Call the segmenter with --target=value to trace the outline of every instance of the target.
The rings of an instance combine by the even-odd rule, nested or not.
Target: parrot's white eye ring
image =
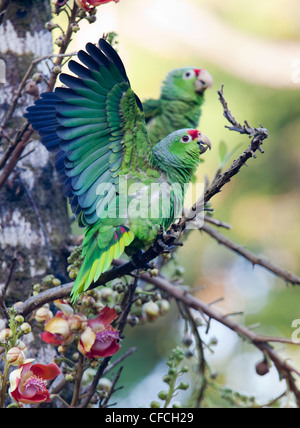
[[[187,135],[185,135],[181,138],[181,142],[186,144],[187,143],[191,142],[192,141],[192,137],[191,136],[186,134]]]
[[[191,69],[192,70],[188,70],[184,72],[182,77],[183,77],[184,80],[188,80],[192,79],[196,77],[196,75],[195,71]]]

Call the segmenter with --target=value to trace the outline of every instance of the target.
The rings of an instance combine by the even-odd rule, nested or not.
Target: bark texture
[[[8,301],[24,300],[30,292],[31,285],[47,274],[52,273],[64,280],[67,254],[66,249],[70,232],[70,225],[66,202],[62,194],[61,187],[54,166],[54,158],[46,150],[34,134],[33,139],[22,154],[22,158],[17,164],[6,183],[0,190],[0,284],[5,282],[9,274],[12,258],[17,259],[8,292]],[[0,84],[0,123],[5,115],[21,81],[32,60],[52,53],[52,35],[43,27],[51,18],[50,0],[10,0],[0,23],[0,59],[4,59],[6,66],[6,84]],[[34,98],[23,91],[19,99],[15,113],[5,129],[6,134],[12,137],[24,121],[23,117],[26,107],[34,102]],[[3,137],[0,141],[0,159],[9,142]],[[37,71],[50,75],[44,61],[37,66]]]

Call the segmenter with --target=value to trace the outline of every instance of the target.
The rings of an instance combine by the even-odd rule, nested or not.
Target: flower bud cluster
[[[67,270],[69,274],[69,276],[71,280],[75,280],[77,276],[82,263],[81,254],[81,247],[77,246],[76,246],[67,260],[69,264]]]
[[[182,363],[185,358],[185,353],[179,346],[172,351],[172,353],[167,361],[167,366],[169,367],[167,375],[163,376],[163,381],[168,385],[168,389],[161,390],[158,394],[159,399],[165,402],[163,407],[167,407],[171,402],[172,398],[176,396],[179,391],[186,391],[189,387],[189,383],[185,381],[182,381],[177,384],[178,379],[183,375],[189,371],[189,368]],[[153,408],[159,408],[161,404],[157,401],[152,401],[149,405]],[[181,408],[182,406],[181,402],[176,401],[172,403],[172,408]]]
[[[35,283],[33,286],[33,296],[37,296],[40,293],[50,288],[53,288],[58,286],[61,285],[61,281],[52,274],[49,274],[44,277],[40,283]]]
[[[25,360],[25,353],[26,347],[23,341],[19,340],[22,336],[31,333],[31,326],[25,321],[23,316],[17,313],[14,308],[7,311],[10,315],[9,322],[9,327],[3,328],[0,332],[0,347],[4,348],[5,352],[5,360],[8,365],[18,366],[22,364]]]

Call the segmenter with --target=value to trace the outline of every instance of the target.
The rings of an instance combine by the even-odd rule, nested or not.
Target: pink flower
[[[25,404],[46,402],[50,402],[50,395],[45,382],[53,379],[60,374],[60,369],[54,362],[47,365],[37,364],[32,365],[32,360],[28,360],[17,369],[10,374],[10,384],[9,391],[10,395],[15,402]]]
[[[76,2],[78,6],[86,11],[88,11],[93,8],[102,4],[108,3],[112,1],[113,1],[118,4],[119,0],[76,0]]]
[[[43,341],[47,343],[57,345],[61,345],[71,341],[72,337],[72,333],[70,330],[68,320],[66,316],[60,311],[58,311],[55,316],[51,320],[46,323],[44,329],[46,330],[40,335]]]
[[[119,331],[110,325],[118,316],[114,309],[107,306],[105,306],[96,318],[88,320],[87,324],[88,326],[82,334],[78,346],[79,351],[89,359],[111,356],[119,350],[120,346],[118,343],[119,335]]]
[[[60,309],[53,318],[46,323],[44,327],[45,331],[40,335],[43,341],[50,344],[58,345],[62,345],[66,343],[71,343],[73,339],[73,334],[74,328],[71,327],[75,324],[73,318],[80,318],[79,314],[78,316],[74,315],[74,310],[66,303],[62,300],[54,301],[55,306]]]

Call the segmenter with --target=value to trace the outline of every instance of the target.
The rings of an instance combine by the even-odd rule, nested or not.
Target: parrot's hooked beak
[[[208,71],[204,69],[202,69],[199,73],[195,82],[195,89],[197,93],[201,94],[208,88],[212,87],[213,82],[213,78],[212,77]]]
[[[212,146],[211,142],[208,137],[200,132],[198,134],[198,138],[197,143],[199,146],[200,150],[200,154],[202,154],[207,151],[207,149],[211,150]]]

